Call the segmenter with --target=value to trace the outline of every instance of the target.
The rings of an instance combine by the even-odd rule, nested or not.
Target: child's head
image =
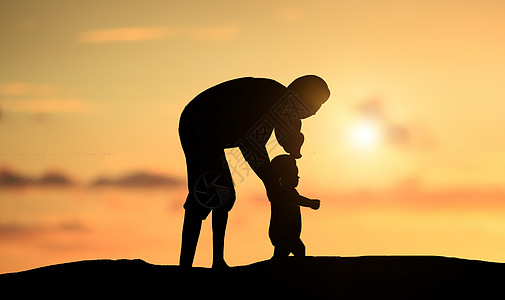
[[[296,160],[290,155],[283,154],[277,156],[272,159],[271,164],[271,170],[274,172],[275,176],[279,181],[280,185],[288,187],[297,187],[299,180],[298,173],[298,169],[296,164]]]

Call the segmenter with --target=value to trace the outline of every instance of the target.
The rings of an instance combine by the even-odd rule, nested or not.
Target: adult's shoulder
[[[249,77],[239,77],[241,78],[237,78],[229,80],[217,85],[259,85],[275,87],[285,89],[286,87],[280,83],[275,80],[269,78]]]
[[[247,77],[246,77],[245,79],[255,83],[276,88],[283,89],[283,90],[287,88],[286,87],[274,79],[266,78]]]
[[[263,100],[267,103],[272,103],[270,102],[275,101],[285,93],[287,88],[283,85],[277,81],[272,79],[266,78],[258,78],[250,77],[245,79],[245,82],[248,82],[247,87],[245,90],[249,98],[255,102],[259,100]]]

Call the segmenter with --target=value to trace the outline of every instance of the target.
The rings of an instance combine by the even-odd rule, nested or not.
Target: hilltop
[[[432,256],[366,256],[362,257],[307,257],[303,259],[290,258],[282,263],[264,261],[244,266],[233,267],[226,270],[216,270],[205,268],[182,269],[177,266],[166,266],[150,264],[141,260],[96,260],[82,261],[49,266],[21,272],[0,275],[0,286],[4,292],[11,291],[18,295],[37,293],[43,295],[93,295],[97,296],[112,295],[116,296],[127,295],[160,296],[164,294],[169,296],[193,299],[203,297],[219,297],[219,299],[263,298],[320,299],[329,298],[336,299],[377,298],[418,299],[449,298],[476,296],[480,298],[500,292],[502,283],[505,278],[505,264],[463,259]]]

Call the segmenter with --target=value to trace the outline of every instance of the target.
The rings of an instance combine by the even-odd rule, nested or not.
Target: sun
[[[364,150],[370,149],[374,147],[379,143],[380,137],[380,132],[378,124],[370,120],[360,120],[351,128],[350,133],[350,140],[353,146],[356,148]]]

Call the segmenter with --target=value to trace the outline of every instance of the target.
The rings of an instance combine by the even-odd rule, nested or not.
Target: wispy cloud
[[[19,82],[13,81],[11,82],[6,82],[0,83],[0,96],[44,96],[51,95],[54,91],[53,87],[49,85],[45,84],[37,84],[26,82]]]
[[[0,83],[0,106],[3,112],[6,113],[12,112],[19,113],[46,114],[65,113],[95,112],[100,109],[97,105],[70,95],[66,92],[52,85],[17,81]]]
[[[157,187],[164,188],[177,188],[185,186],[185,178],[173,175],[153,173],[148,171],[132,172],[116,178],[105,177],[101,176],[92,181],[89,186],[94,187],[139,188],[153,188]],[[0,190],[3,188],[8,189],[12,188],[45,187],[84,187],[65,172],[57,171],[49,171],[38,177],[21,173],[6,167],[0,167]]]
[[[305,13],[303,10],[294,8],[286,8],[281,10],[278,14],[279,18],[284,21],[293,22],[299,21],[301,20],[305,17]]]
[[[6,112],[29,113],[72,113],[87,112],[96,110],[96,107],[85,101],[79,99],[69,98],[50,98],[36,99],[30,98],[28,99],[9,99],[1,100],[2,106]]]
[[[237,26],[224,26],[220,27],[208,27],[196,28],[189,30],[190,34],[189,36],[195,39],[206,40],[213,40],[217,41],[222,40],[227,40],[232,38],[238,33],[239,29]]]
[[[24,174],[21,174],[12,170],[3,168],[5,169],[0,169],[0,188],[13,188],[20,187],[37,186],[42,187],[46,186],[55,187],[64,187],[75,186],[75,182],[68,176],[60,172],[49,172],[37,178],[31,177]]]
[[[67,232],[72,234],[88,232],[90,229],[84,222],[77,220],[61,220],[58,222],[49,224],[45,223],[37,224],[5,223],[0,223],[0,242],[5,243],[15,241],[19,242],[24,240],[38,238],[43,238],[42,235],[47,234],[54,234]]]
[[[370,97],[356,106],[356,112],[362,117],[373,120],[382,126],[387,139],[392,144],[398,146],[406,146],[427,147],[433,145],[434,141],[427,128],[418,122],[399,122],[387,112],[384,102],[381,98],[374,97]]]
[[[101,29],[82,32],[78,37],[78,42],[94,44],[101,43],[124,41],[128,41],[130,42],[134,41],[155,40],[164,39],[177,36],[178,35],[177,30],[167,27],[133,27],[129,28],[117,28]]]
[[[184,186],[185,180],[181,178],[174,176],[163,175],[140,171],[130,174],[124,176],[120,178],[114,179],[106,178],[102,177],[97,179],[93,181],[92,186],[96,187],[105,186],[126,187],[141,188],[164,187],[179,187]]]
[[[191,27],[135,27],[113,28],[108,28],[86,31],[79,34],[76,42],[90,44],[97,44],[115,42],[131,42],[151,40],[159,40],[177,38],[199,40],[210,40],[219,41],[231,39],[240,31],[238,25],[225,25],[227,26]]]

